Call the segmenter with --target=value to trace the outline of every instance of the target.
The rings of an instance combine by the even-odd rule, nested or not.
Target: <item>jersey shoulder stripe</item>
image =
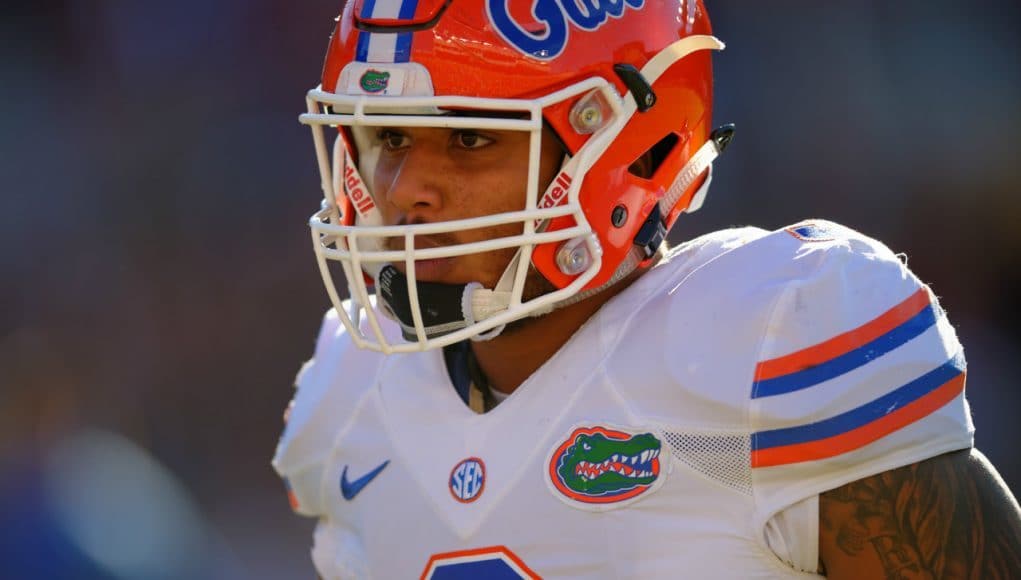
[[[839,376],[863,365],[891,351],[921,334],[936,322],[936,312],[927,289],[923,286],[906,299],[872,320],[823,342],[790,354],[758,363],[755,370],[755,377],[752,389],[752,398],[767,397],[804,389]]]
[[[962,348],[934,293],[908,270],[901,258],[881,243],[846,228],[825,223],[819,228],[802,225],[785,229],[777,239],[778,256],[806,266],[790,276],[788,284],[775,299],[758,354],[753,362],[745,396],[750,413],[750,463],[757,473],[773,468],[771,477],[756,477],[757,482],[786,480],[779,472],[801,473],[814,470],[819,480],[837,481],[833,474],[868,474],[873,466],[887,465],[891,454],[901,454],[906,462],[943,450],[954,438],[962,444],[970,438],[964,400],[965,362]]]
[[[937,368],[890,392],[863,405],[827,419],[799,426],[755,432],[752,437],[752,467],[763,467],[821,459],[838,455],[857,449],[923,418],[952,400],[963,392],[965,380],[965,364],[963,355],[959,354]]]

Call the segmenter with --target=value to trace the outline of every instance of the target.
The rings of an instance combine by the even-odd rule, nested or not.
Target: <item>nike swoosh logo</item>
[[[340,482],[341,493],[345,500],[353,500],[355,496],[361,492],[363,488],[375,478],[389,464],[389,460],[387,460],[363,476],[352,481],[347,480],[347,464],[343,469]]]

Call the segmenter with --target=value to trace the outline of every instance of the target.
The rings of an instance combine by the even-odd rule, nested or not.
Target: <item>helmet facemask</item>
[[[544,107],[587,91],[615,91],[611,83],[594,79],[545,98],[536,100],[470,99],[472,116],[433,114],[405,114],[409,111],[442,111],[463,109],[468,103],[457,97],[351,97],[314,90],[309,93],[309,113],[301,119],[312,127],[325,193],[323,208],[310,219],[317,258],[332,301],[358,345],[390,353],[435,348],[466,339],[492,337],[511,321],[548,312],[554,305],[578,292],[600,269],[600,246],[588,226],[578,200],[579,183],[571,177],[596,160],[594,148],[566,160],[544,192],[538,191]],[[366,132],[388,126],[486,129],[520,131],[529,133],[528,179],[524,207],[517,211],[442,222],[405,225],[384,225],[370,186],[377,154]],[[414,261],[454,257],[512,247],[517,250],[495,288],[485,288],[478,282],[455,286],[416,281]],[[541,296],[525,296],[533,249],[542,244],[561,244],[571,241],[575,261],[574,282]],[[416,249],[416,237],[484,228],[507,224],[519,224],[520,234],[470,243]],[[406,344],[395,341],[377,317],[376,302],[382,302],[382,311],[399,322]],[[345,308],[327,263],[340,262],[351,299]],[[546,232],[545,227],[553,218],[572,218],[575,226]],[[327,152],[325,131],[331,127],[339,128],[332,156]],[[599,130],[611,132],[619,110]],[[403,239],[402,249],[390,249],[393,239]],[[454,301],[461,309],[458,317],[449,305]],[[396,271],[393,263],[403,263],[404,274]]]

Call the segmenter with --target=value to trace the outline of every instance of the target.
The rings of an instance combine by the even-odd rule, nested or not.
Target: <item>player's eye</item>
[[[457,130],[453,132],[452,137],[454,144],[460,148],[469,149],[475,149],[483,147],[493,142],[493,140],[473,130]]]
[[[384,149],[392,151],[400,149],[407,146],[409,143],[409,138],[404,134],[392,129],[379,129],[376,133],[376,138],[382,145]]]

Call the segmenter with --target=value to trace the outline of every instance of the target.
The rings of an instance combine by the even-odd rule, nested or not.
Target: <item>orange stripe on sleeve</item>
[[[965,372],[961,374],[907,405],[858,428],[839,435],[804,443],[756,450],[752,452],[751,462],[753,467],[766,467],[827,458],[855,450],[908,425],[928,415],[948,403],[963,391],[965,382]]]
[[[871,321],[861,326],[834,337],[826,341],[784,356],[760,362],[756,367],[755,382],[762,381],[797,372],[825,362],[870,342],[889,332],[922,311],[931,302],[926,288],[922,287],[905,300]]]

